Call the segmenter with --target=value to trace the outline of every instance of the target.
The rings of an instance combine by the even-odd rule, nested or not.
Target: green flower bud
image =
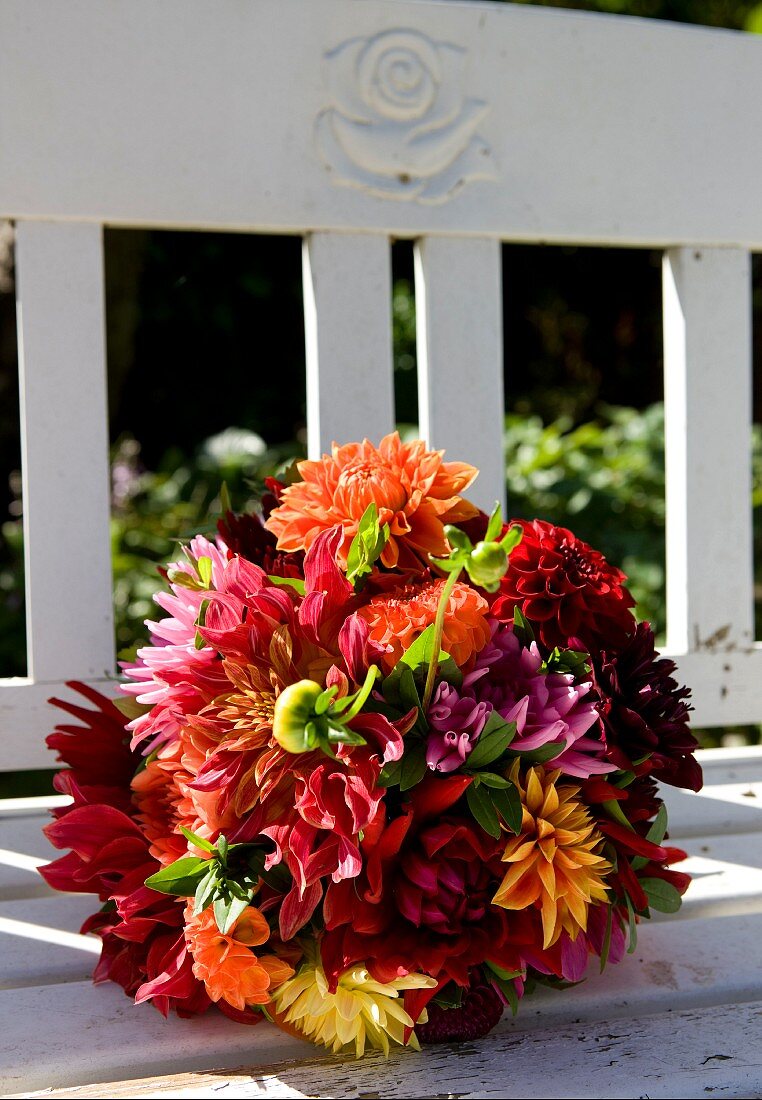
[[[499,583],[506,571],[508,563],[508,556],[498,542],[479,542],[466,559],[465,566],[470,578],[474,583],[490,592],[495,592],[499,587]]]
[[[318,684],[310,680],[301,680],[285,688],[275,701],[273,725],[273,735],[275,739],[285,751],[298,754],[315,748],[319,738],[316,722],[320,722],[315,713],[315,705],[323,690]]]

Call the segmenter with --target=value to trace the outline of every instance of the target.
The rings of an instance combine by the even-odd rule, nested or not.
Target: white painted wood
[[[258,1025],[257,1029],[235,1024],[215,1010],[185,1021],[173,1016],[165,1020],[150,1006],[134,1006],[123,990],[110,983],[94,987],[90,981],[0,991],[0,1094],[102,1081],[141,1073],[150,1075],[210,1066],[229,1069],[244,1064],[264,1064],[315,1056],[315,1048],[267,1025]],[[34,1028],[34,1041],[30,1042],[30,1028]]]
[[[505,506],[505,465],[503,443],[504,408],[503,387],[501,247],[498,241],[426,236],[415,244],[415,276],[420,432],[432,447],[445,449],[448,459],[467,459],[479,468],[480,474],[467,496],[489,513],[497,500]]]
[[[137,1097],[215,1098],[221,1094],[238,1097],[375,1096],[402,1098],[410,1096],[510,1097],[534,1099],[540,1090],[548,1097],[681,1098],[716,1094],[756,1098],[760,1085],[755,1053],[762,1002],[742,1006],[659,1014],[612,1027],[604,1019],[580,1026],[576,1021],[548,1031],[506,1031],[469,1044],[464,1052],[448,1046],[427,1048],[421,1055],[395,1054],[388,1060],[373,1054],[358,1062],[348,1056],[333,1059],[329,1067],[319,1058],[232,1073],[216,1070],[198,1073],[62,1090],[55,1089],[23,1095],[73,1098],[112,1097],[116,1100]]]
[[[98,225],[21,222],[16,227],[16,263],[19,348],[28,658],[29,676],[38,681],[55,681],[71,676],[90,677],[111,673],[114,647],[111,589],[102,234]]]
[[[92,896],[82,895],[57,895],[49,897],[0,902],[0,988],[16,988],[90,980],[102,944],[96,936],[79,936],[78,930],[95,909]]]
[[[0,770],[14,771],[39,768],[52,768],[56,766],[55,755],[46,746],[45,739],[62,716],[61,712],[50,706],[50,697],[74,697],[65,682],[35,683],[28,678],[0,678],[0,743],[2,750]],[[79,676],[82,680],[108,696],[113,696],[118,688],[115,680],[102,680]],[[110,593],[109,602],[102,614],[111,614]]]
[[[683,974],[675,968],[660,985],[644,977],[644,987],[654,989],[663,1014],[632,1015],[625,1001],[611,1010],[608,1004],[588,1003],[572,1016],[567,1006],[559,1016],[556,1006],[570,995],[537,993],[535,1012],[504,1021],[494,1033],[463,1048],[430,1046],[420,1054],[393,1053],[388,1062],[371,1052],[360,1063],[348,1055],[330,1057],[264,1023],[253,1030],[233,1026],[214,1011],[186,1022],[173,1018],[164,1021],[148,1006],[130,1011],[129,1001],[114,987],[92,988],[83,983],[0,991],[0,1010],[7,1014],[8,1026],[0,1037],[0,1065],[8,1068],[0,1079],[5,1095],[27,1095],[34,1090],[196,1070],[213,1066],[219,1087],[224,1090],[226,1070],[246,1065],[253,1078],[251,1092],[233,1091],[231,1096],[258,1095],[253,1089],[274,1080],[292,1096],[357,1095],[382,1088],[384,1096],[440,1096],[442,1080],[447,1081],[447,1094],[504,1097],[508,1085],[512,1096],[556,1095],[561,1096],[697,1096],[685,1082],[699,1080],[745,1081],[750,1091],[730,1094],[752,1096],[761,1083],[756,1048],[762,1002],[739,999],[730,1006],[712,1002],[680,1009],[679,983]],[[23,1022],[46,1012],[46,1001],[55,998],[59,1025],[39,1034],[32,1049]],[[707,1075],[706,1067],[719,1052],[736,1061],[735,1067],[720,1062],[716,1079]],[[677,1070],[684,1075],[675,1091],[664,1091]],[[703,967],[707,990],[712,964]],[[649,1092],[637,1086],[648,1078]],[[584,999],[587,984],[575,991]],[[650,974],[661,974],[655,960]],[[620,968],[634,969],[629,958]]]
[[[38,874],[37,868],[60,854],[52,846],[42,832],[43,827],[51,820],[49,816],[41,814],[15,815],[0,818],[0,899],[8,900],[46,895],[50,895],[51,891]]]
[[[392,363],[390,244],[386,238],[365,234],[322,234],[311,234],[303,245],[303,275],[307,380],[308,453],[313,459],[330,452],[332,442],[344,443],[368,437],[374,444],[394,428],[394,399]]]
[[[670,816],[670,834],[679,843],[681,838],[708,835],[712,833],[754,833],[762,829],[762,782],[751,782],[712,785],[697,793],[674,789],[662,790]]]
[[[121,224],[300,231],[304,228],[378,229],[398,235],[447,232],[518,239],[667,245],[676,242],[762,246],[762,219],[757,182],[762,176],[762,144],[756,107],[762,96],[762,42],[755,36],[629,19],[488,3],[355,0],[167,0],[152,6],[150,35],[130,0],[69,0],[62,21],[57,0],[5,0],[0,7],[0,101],[4,105],[0,151],[0,215],[86,218]],[[415,123],[434,127],[416,137],[413,123],[369,112],[357,99],[366,87],[355,47],[339,48],[392,30],[406,32],[414,57],[445,73],[441,94]]]
[[[681,651],[708,649],[712,652],[750,646],[753,641],[753,572],[751,518],[751,290],[749,253],[739,249],[674,248],[664,258],[665,415],[667,531],[667,611],[669,647]]]

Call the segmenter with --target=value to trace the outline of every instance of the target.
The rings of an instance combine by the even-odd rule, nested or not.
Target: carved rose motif
[[[349,40],[326,55],[326,72],[333,103],[316,118],[318,149],[337,183],[357,187],[376,195],[432,203],[444,201],[469,179],[495,177],[490,147],[475,131],[489,109],[487,103],[465,96],[463,82],[466,51],[449,43],[439,43],[413,30],[393,30],[370,37]]]

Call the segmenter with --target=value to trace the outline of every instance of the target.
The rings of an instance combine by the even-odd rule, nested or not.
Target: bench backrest
[[[99,682],[113,670],[102,235],[104,225],[294,233],[303,237],[309,449],[315,455],[336,439],[378,437],[393,426],[390,285],[390,238],[415,239],[421,432],[430,442],[482,467],[475,498],[486,507],[504,493],[500,243],[504,241],[589,243],[664,248],[664,295],[669,649],[694,687],[698,724],[742,723],[762,718],[762,650],[754,644],[750,474],[751,368],[750,249],[762,247],[762,131],[762,41],[751,36],[614,17],[445,0],[168,0],[145,6],[125,0],[4,0],[0,7],[0,216],[16,219],[29,677],[0,682],[0,760],[7,769],[50,765],[43,741],[52,721],[45,700],[70,677]]]

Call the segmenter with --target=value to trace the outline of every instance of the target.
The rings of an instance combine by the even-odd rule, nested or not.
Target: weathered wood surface
[[[166,0],[151,7],[150,27],[130,0],[68,0],[63,20],[56,0],[5,0],[0,7],[0,216],[93,219],[122,224],[274,231],[367,230],[409,236],[440,232],[536,241],[670,245],[677,243],[762,247],[762,210],[758,196],[762,151],[756,106],[762,97],[762,42],[755,36],[639,20],[489,3],[382,0]],[[376,66],[385,59],[405,63],[408,86],[393,88],[394,72]]]
[[[329,1057],[265,1024],[248,1030],[213,1012],[194,1021],[164,1020],[148,1006],[135,1008],[116,986],[92,987],[89,977],[98,943],[75,933],[92,906],[89,898],[55,895],[39,880],[34,867],[53,853],[39,830],[45,819],[34,802],[22,808],[0,803],[0,1036],[0,1094],[10,1096],[242,1096],[611,1096],[689,1097],[705,1093],[752,1097],[762,1092],[762,1067],[757,1053],[762,1032],[762,970],[758,943],[762,942],[762,748],[703,753],[707,785],[700,795],[668,791],[672,840],[686,847],[694,880],[680,914],[641,925],[635,952],[600,976],[592,966],[584,984],[561,995],[542,990],[523,1004],[516,1020],[506,1019],[492,1036],[459,1049],[431,1048],[418,1057],[399,1052],[386,1062],[374,1056],[361,1061]]]

